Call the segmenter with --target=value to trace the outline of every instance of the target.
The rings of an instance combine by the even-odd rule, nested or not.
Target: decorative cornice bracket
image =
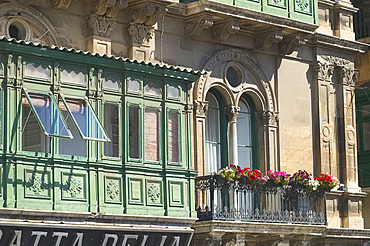
[[[73,0],[51,0],[52,5],[54,8],[61,9],[67,9],[72,1]]]
[[[100,16],[95,14],[91,14],[87,19],[88,26],[90,30],[90,34],[94,35],[103,36],[105,37],[110,35],[110,33],[114,28],[116,26],[116,22],[112,20],[112,19],[105,16]]]
[[[129,24],[128,31],[129,33],[132,38],[132,41],[133,43],[142,44],[149,42],[149,41],[152,37],[154,32],[153,28],[150,27],[145,25],[146,24],[138,24],[134,22],[132,22]]]
[[[206,15],[196,18],[195,18],[186,22],[185,27],[185,33],[190,36],[199,36],[203,30],[203,29],[207,29],[211,27],[213,24],[213,20],[211,16],[207,15]]]
[[[92,8],[93,6],[93,12],[98,15],[103,15],[110,18],[116,18],[120,10],[124,8],[127,8],[128,4],[128,0],[94,0],[93,3]]]
[[[307,43],[307,39],[299,35],[295,36],[289,37],[283,39],[279,44],[279,53],[283,55],[288,55],[292,53],[296,48],[297,46],[306,44]]]
[[[157,21],[164,16],[167,10],[164,6],[157,5],[152,3],[150,3],[143,6],[141,6],[137,7],[132,10],[132,21],[138,24],[144,24],[144,25],[152,27]]]
[[[214,41],[219,42],[223,42],[232,34],[234,34],[240,30],[240,22],[238,21],[233,20],[215,27],[214,31],[212,33]]]
[[[270,48],[274,43],[279,43],[283,38],[282,30],[276,29],[274,30],[273,30],[262,32],[256,35],[254,42],[254,45],[255,49],[261,50],[265,50]]]

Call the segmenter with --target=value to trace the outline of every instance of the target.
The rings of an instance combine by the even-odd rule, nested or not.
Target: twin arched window
[[[206,173],[209,174],[216,172],[221,168],[228,165],[228,142],[228,125],[227,118],[224,111],[224,103],[221,96],[216,91],[212,91],[207,94],[206,99],[208,102],[208,109],[206,117],[205,136],[206,160]],[[237,143],[238,165],[243,168],[247,167],[256,168],[259,166],[258,161],[258,149],[257,130],[255,116],[255,106],[252,99],[247,95],[239,100],[240,111],[237,117]]]

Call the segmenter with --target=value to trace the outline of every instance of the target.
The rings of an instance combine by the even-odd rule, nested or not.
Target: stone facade
[[[341,183],[340,189],[328,193],[326,203],[328,226],[306,226],[243,222],[197,222],[192,225],[195,233],[192,245],[340,245],[338,237],[344,245],[364,245],[370,238],[370,232],[365,229],[362,205],[366,194],[361,189],[358,182],[356,112],[354,101],[355,87],[358,71],[354,65],[355,57],[364,54],[369,47],[365,44],[356,42],[353,29],[353,14],[356,10],[349,0],[240,1],[212,0],[187,1],[167,0],[78,0],[4,1],[0,3],[0,34],[10,38],[20,39],[47,46],[72,49],[71,54],[77,50],[89,51],[97,56],[110,56],[131,58],[133,63],[144,61],[154,67],[158,65],[203,71],[195,82],[182,87],[185,92],[181,105],[182,123],[188,135],[181,136],[180,148],[187,148],[188,152],[183,154],[189,166],[174,167],[167,183],[170,194],[183,190],[184,194],[169,202],[180,206],[192,199],[195,193],[192,175],[196,171],[198,176],[209,174],[206,140],[207,116],[210,109],[207,96],[214,95],[220,102],[221,120],[225,127],[220,140],[222,167],[229,164],[242,165],[247,161],[239,156],[238,127],[241,101],[253,102],[254,135],[253,166],[263,170],[281,170],[292,173],[302,168],[316,175],[326,173],[338,177]],[[189,205],[187,216],[195,216],[194,206],[203,206],[208,199],[204,197],[197,197],[196,204]],[[150,214],[149,209],[138,206],[126,213]],[[168,78],[178,78],[186,75],[167,74],[163,72],[164,81]],[[184,174],[177,170],[188,172],[187,182],[175,180]],[[188,231],[191,221],[184,219],[183,227]],[[100,89],[94,87],[91,96],[96,93],[99,101]],[[151,194],[155,186],[148,194],[149,199],[156,200],[157,194]],[[185,217],[182,213],[176,214],[176,208],[172,208],[171,215]],[[163,218],[159,226],[174,223]],[[16,209],[15,202],[9,202],[6,207]],[[99,75],[92,71],[94,79],[99,80]],[[229,71],[235,72],[235,77],[229,77]],[[161,182],[159,176],[151,181]],[[9,83],[15,82],[10,75]],[[21,88],[14,83],[14,89]],[[41,188],[33,184],[33,189]],[[64,185],[70,186],[71,180]]]

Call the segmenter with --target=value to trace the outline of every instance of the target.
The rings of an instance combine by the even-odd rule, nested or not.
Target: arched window
[[[256,168],[259,166],[257,160],[257,132],[254,113],[255,112],[254,105],[252,101],[244,98],[241,98],[239,102],[240,111],[237,117],[237,128],[238,150],[238,158],[239,166],[243,168],[247,167],[252,168]]]
[[[210,174],[218,170],[221,166],[221,147],[220,124],[220,107],[218,102],[216,98],[212,93],[208,93],[206,97],[206,101],[208,101],[208,109],[206,118],[205,135],[206,160],[206,174]]]

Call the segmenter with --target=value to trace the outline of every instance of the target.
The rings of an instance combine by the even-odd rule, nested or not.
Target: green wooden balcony
[[[207,0],[202,2],[206,4],[218,3],[227,5],[235,7],[242,9],[254,10],[255,11],[262,12],[280,17],[284,17],[295,20],[313,24],[319,24],[318,15],[318,4],[317,0]],[[185,3],[198,2],[195,0],[180,0],[180,2]]]

